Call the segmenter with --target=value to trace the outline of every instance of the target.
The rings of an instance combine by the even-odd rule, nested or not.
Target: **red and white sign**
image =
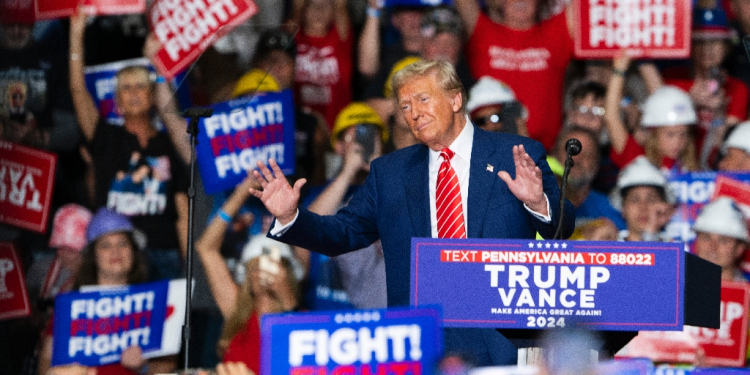
[[[721,295],[721,324],[719,329],[715,329],[686,326],[686,330],[699,342],[705,353],[705,365],[721,367],[743,367],[745,363],[746,348],[747,342],[748,314],[750,303],[750,283],[723,281]]]
[[[56,154],[0,140],[0,222],[42,233],[46,231],[47,221],[50,209],[57,158]]]
[[[689,56],[690,50],[691,16],[691,2],[680,0],[642,0],[624,1],[602,0],[577,0],[575,7],[576,29],[574,38],[575,44],[575,56],[579,58],[610,59],[621,49],[628,49],[632,57],[657,58],[684,58]]]
[[[722,175],[717,176],[712,200],[722,196],[728,197],[733,199],[741,210],[746,218],[750,218],[750,184]]]
[[[35,16],[37,20],[59,18],[65,18],[74,15],[79,4],[83,7],[86,14],[93,15],[128,14],[143,13],[146,9],[145,4],[145,0],[35,0]]]
[[[253,15],[258,11],[256,4],[251,0],[156,0],[148,10],[149,22],[154,33],[163,46],[155,56],[154,63],[159,73],[168,78],[172,78],[178,73],[198,58],[202,52],[216,40],[230,31],[235,26],[243,22]]]
[[[0,243],[0,320],[23,317],[30,315],[30,305],[24,279],[23,270],[15,249],[12,244],[5,242]]]

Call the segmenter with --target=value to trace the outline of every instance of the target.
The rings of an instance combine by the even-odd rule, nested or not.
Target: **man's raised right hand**
[[[274,215],[281,225],[286,225],[296,217],[301,188],[306,183],[306,179],[298,179],[292,188],[274,159],[269,159],[268,162],[270,169],[261,161],[257,162],[258,170],[253,170],[253,175],[260,185],[262,189],[249,188],[249,193],[260,199],[271,214]]]

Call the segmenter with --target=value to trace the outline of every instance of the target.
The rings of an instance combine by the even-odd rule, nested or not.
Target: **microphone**
[[[566,141],[565,146],[565,150],[567,155],[573,156],[577,155],[581,152],[582,148],[581,142],[577,139],[575,138],[571,138]]]
[[[572,156],[578,155],[582,149],[581,143],[578,139],[570,138],[565,142],[566,159],[564,165],[564,172],[562,177],[560,199],[559,206],[560,204],[560,216],[555,234],[553,239],[560,239],[564,217],[564,213],[565,193],[569,171],[574,166],[574,162]]]
[[[211,117],[213,113],[213,108],[197,107],[193,107],[185,110],[180,114],[184,117],[197,118],[202,118]]]

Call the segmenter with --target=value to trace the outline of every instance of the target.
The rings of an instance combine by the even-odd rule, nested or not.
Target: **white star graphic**
[[[542,243],[540,242],[537,243],[537,248],[542,248]]]
[[[546,243],[545,246],[548,250],[551,246],[550,243]]]
[[[554,243],[554,248],[557,249],[559,248],[559,244],[558,243]]]
[[[534,245],[531,241],[528,245],[529,248],[533,248],[534,246]]]
[[[561,245],[563,249],[566,249],[567,247],[567,243],[564,243]]]

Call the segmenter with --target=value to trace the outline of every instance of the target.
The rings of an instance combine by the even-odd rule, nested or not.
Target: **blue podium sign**
[[[261,375],[279,374],[302,375],[341,374],[413,374],[431,373],[441,354],[440,312],[434,308],[420,309],[400,309],[381,310],[351,310],[343,311],[269,315],[263,316],[261,324]]]
[[[428,305],[442,305],[444,326],[531,329],[576,326],[599,330],[629,331],[650,330],[682,330],[684,318],[683,306],[685,253],[683,243],[562,241],[479,239],[460,240],[450,239],[414,238],[412,242],[411,265],[411,305],[417,307]]]

